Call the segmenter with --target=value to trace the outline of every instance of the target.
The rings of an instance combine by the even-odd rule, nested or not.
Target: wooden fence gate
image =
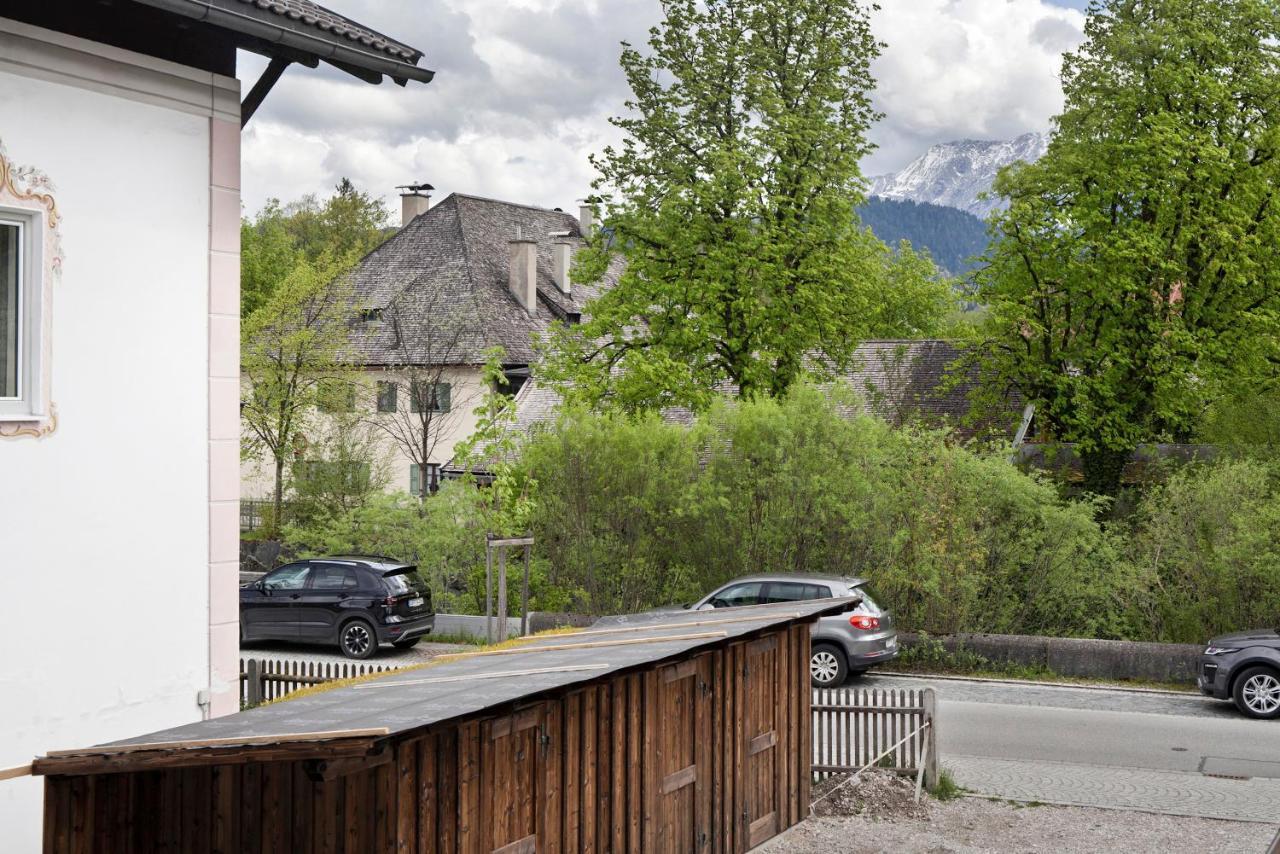
[[[654,850],[675,854],[698,851],[709,842],[711,831],[711,804],[710,767],[712,745],[710,687],[710,656],[703,655],[687,661],[660,669],[649,675],[651,681],[650,696],[657,698],[651,707],[653,744],[645,747],[655,761],[651,763],[648,784],[655,793],[656,807],[653,815],[649,838],[656,840]]]
[[[811,703],[813,756],[812,772],[819,779],[839,773],[853,773],[880,760],[883,767],[902,773],[916,773],[923,767],[925,784],[931,787],[937,783],[936,701],[933,688],[919,690],[835,689],[814,689]]]
[[[779,754],[778,698],[778,636],[771,637],[747,643],[743,685],[746,693],[744,708],[745,799],[746,807],[743,818],[749,849],[778,834],[779,826],[778,758]]]

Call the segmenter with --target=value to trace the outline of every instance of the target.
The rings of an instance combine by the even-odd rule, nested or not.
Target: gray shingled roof
[[[308,0],[239,0],[239,2],[303,24],[387,54],[392,57],[414,63],[422,57],[422,52]]]
[[[552,244],[567,240],[576,250],[584,243],[577,218],[567,213],[454,193],[419,216],[361,261],[351,275],[358,308],[381,310],[381,321],[361,324],[354,337],[357,361],[369,365],[422,364],[481,364],[489,347],[503,346],[507,364],[524,365],[534,361],[533,339],[545,333],[554,321],[575,321],[600,288],[574,283],[568,296],[559,290],[553,279]],[[517,227],[521,237],[538,243],[536,315],[530,316],[509,289],[509,242],[517,236]],[[621,266],[616,264],[605,277],[603,288],[614,284]],[[568,232],[568,236],[550,236],[554,232]]]

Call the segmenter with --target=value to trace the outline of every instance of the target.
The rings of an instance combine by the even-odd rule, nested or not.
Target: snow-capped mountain
[[[995,199],[979,200],[978,196],[990,188],[1000,168],[1020,160],[1032,163],[1044,154],[1048,145],[1048,136],[1040,133],[1028,133],[1009,141],[965,140],[934,145],[922,156],[896,174],[878,176],[872,179],[870,195],[896,200],[905,200],[959,208],[982,218],[1002,205]]]

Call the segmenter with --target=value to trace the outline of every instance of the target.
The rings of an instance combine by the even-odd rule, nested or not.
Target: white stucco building
[[[0,621],[11,640],[0,664],[0,849],[14,853],[41,849],[42,778],[27,775],[33,757],[51,749],[80,747],[238,710],[239,264],[241,91],[234,72],[237,48],[272,55],[272,66],[243,104],[248,115],[288,63],[327,61],[364,78],[429,81],[431,72],[415,67],[422,54],[301,0],[285,0],[283,6],[307,11],[311,22],[237,0],[154,0],[98,4],[52,1],[5,5],[0,17],[0,478],[0,561],[10,592],[0,599]]]

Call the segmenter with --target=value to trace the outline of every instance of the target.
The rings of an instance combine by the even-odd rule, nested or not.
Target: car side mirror
[[[254,587],[260,592],[265,595],[270,596],[270,590],[267,586],[264,581],[260,579],[254,583]]]

